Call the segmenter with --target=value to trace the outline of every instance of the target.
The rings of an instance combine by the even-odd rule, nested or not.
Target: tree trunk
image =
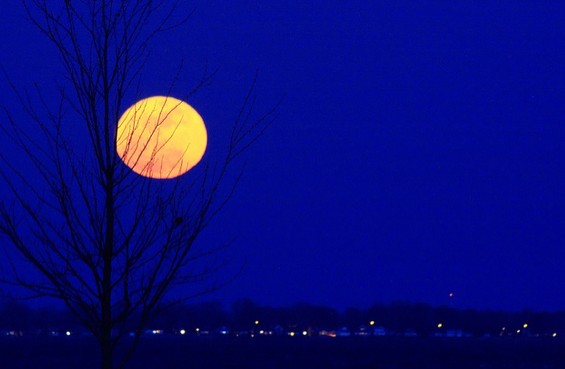
[[[101,369],[113,369],[113,352],[111,342],[111,330],[109,329],[106,331],[103,327],[102,332],[102,336],[100,341],[101,349]]]
[[[111,185],[107,191],[106,201],[107,213],[106,236],[105,245],[103,253],[103,263],[104,261],[103,272],[101,304],[100,340],[102,360],[102,369],[113,369],[112,325],[112,288],[111,283],[114,234],[114,200]]]

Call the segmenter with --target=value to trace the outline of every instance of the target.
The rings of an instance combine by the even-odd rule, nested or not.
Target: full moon
[[[175,178],[187,172],[199,162],[204,154],[207,144],[207,133],[203,120],[196,110],[186,103],[173,97],[153,96],[139,101],[125,111],[119,120],[117,128],[116,142],[117,152],[122,161],[135,172],[142,176],[151,178],[164,179]]]

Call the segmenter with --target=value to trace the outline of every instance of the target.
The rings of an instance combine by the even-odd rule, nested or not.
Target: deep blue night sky
[[[247,170],[235,199],[202,241],[212,242],[237,238],[232,248],[224,255],[236,265],[245,265],[240,278],[209,298],[231,300],[247,296],[263,304],[280,305],[303,301],[342,308],[398,300],[447,304],[449,292],[454,291],[456,307],[556,310],[565,308],[565,140],[565,6],[556,1],[286,1],[195,1],[196,13],[185,26],[156,39],[141,89],[147,96],[166,93],[180,58],[184,58],[186,69],[172,91],[181,97],[193,84],[205,64],[219,71],[213,84],[189,101],[201,114],[209,126],[211,152],[229,126],[256,70],[259,74],[257,111],[266,110],[284,96],[279,119],[248,156]],[[3,7],[0,64],[18,87],[31,89],[33,80],[48,89],[61,77],[58,59],[50,44],[24,19],[21,7],[16,0]],[[7,86],[0,89],[2,104],[12,105],[15,99]]]

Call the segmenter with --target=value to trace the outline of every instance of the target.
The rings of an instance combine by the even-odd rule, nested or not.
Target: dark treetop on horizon
[[[470,2],[466,1],[351,1],[266,2],[238,1],[194,1],[196,11],[187,28],[159,40],[149,62],[155,71],[144,77],[143,91],[147,96],[165,93],[170,86],[171,71],[176,69],[161,54],[182,56],[191,74],[180,76],[171,94],[182,96],[205,64],[220,68],[214,85],[190,101],[212,128],[209,145],[212,149],[232,111],[228,108],[249,83],[257,67],[260,74],[258,91],[266,104],[286,94],[281,119],[255,151],[236,197],[223,215],[220,224],[205,235],[209,242],[237,239],[225,256],[236,267],[246,264],[239,279],[212,298],[234,299],[245,295],[265,304],[285,304],[300,300],[341,307],[399,299],[447,304],[449,292],[455,291],[454,302],[462,307],[518,309],[564,309],[565,257],[565,73],[565,3],[543,1]],[[3,6],[0,65],[17,87],[32,88],[33,81],[46,88],[54,88],[59,69],[55,54],[26,20],[17,1]],[[0,89],[2,105],[16,104],[8,87]]]

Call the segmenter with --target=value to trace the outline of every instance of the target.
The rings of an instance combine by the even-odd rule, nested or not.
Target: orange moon
[[[116,138],[116,149],[119,156],[124,163],[139,175],[151,178],[162,179],[175,178],[187,172],[199,162],[204,154],[207,144],[207,133],[203,120],[196,110],[183,101],[171,97],[161,96],[154,96],[139,101],[125,111],[118,122]]]

